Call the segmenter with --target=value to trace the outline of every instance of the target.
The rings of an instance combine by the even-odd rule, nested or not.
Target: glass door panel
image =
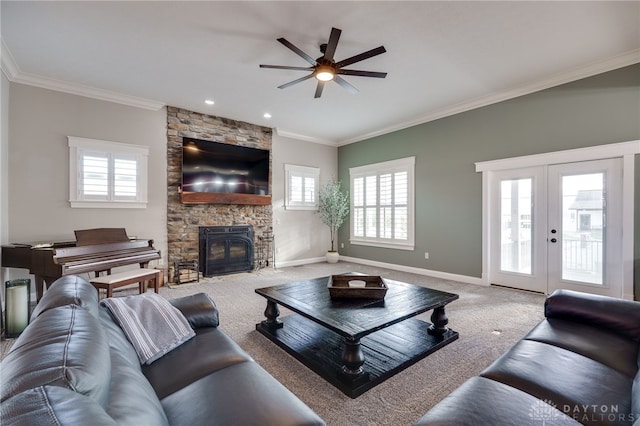
[[[522,179],[506,179],[501,181],[500,186],[501,210],[501,221],[500,228],[501,232],[500,269],[504,271],[531,275],[532,271],[533,248],[532,239],[532,178],[524,178]]]
[[[604,250],[603,245],[605,231],[604,224],[604,172],[586,174],[562,176],[561,180],[562,202],[562,279],[567,280],[602,285],[603,281]]]

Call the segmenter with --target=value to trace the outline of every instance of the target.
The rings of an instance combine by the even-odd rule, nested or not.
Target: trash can
[[[29,323],[30,297],[30,279],[17,279],[5,282],[5,316],[6,337],[15,337],[19,336]]]

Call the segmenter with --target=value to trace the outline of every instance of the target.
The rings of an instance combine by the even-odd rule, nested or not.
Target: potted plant
[[[330,230],[331,244],[331,248],[326,254],[328,263],[337,263],[339,255],[335,247],[335,243],[337,232],[349,213],[349,200],[348,193],[341,192],[341,183],[334,179],[324,185],[319,192],[319,213],[324,224],[328,226]]]

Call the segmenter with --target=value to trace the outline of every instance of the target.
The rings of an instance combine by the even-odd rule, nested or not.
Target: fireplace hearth
[[[208,277],[238,272],[252,271],[254,267],[254,233],[252,225],[236,225],[232,226],[199,226],[199,266],[203,276]]]

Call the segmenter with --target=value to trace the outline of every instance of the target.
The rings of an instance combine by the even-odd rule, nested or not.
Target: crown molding
[[[166,105],[161,102],[137,97],[101,89],[75,84],[40,76],[25,73],[21,73],[18,77],[11,80],[12,82],[24,84],[75,95],[116,103],[148,110],[157,111]]]
[[[4,39],[0,39],[0,67],[5,75],[9,81],[12,81],[19,72],[19,70],[11,53],[5,44]]]
[[[165,106],[163,102],[127,95],[120,93],[77,84],[23,72],[19,68],[13,56],[3,40],[1,40],[0,66],[3,72],[9,81],[13,82],[42,88],[71,94],[125,105],[155,111],[159,110]]]
[[[277,128],[273,128],[278,136],[290,138],[319,144],[327,145],[335,147],[338,146],[336,142],[304,135]]]
[[[336,146],[342,146],[368,139],[432,121],[493,104],[508,100],[554,87],[634,64],[640,62],[640,48],[596,63],[557,74],[547,79],[523,86],[513,88],[494,94],[442,108],[424,116],[388,127],[366,134],[338,142]]]

